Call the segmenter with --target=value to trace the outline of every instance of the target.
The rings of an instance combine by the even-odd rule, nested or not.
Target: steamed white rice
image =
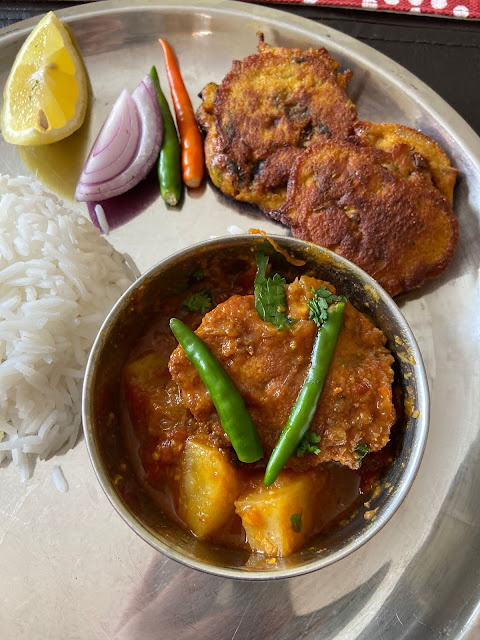
[[[109,310],[133,280],[123,263],[123,259],[85,217],[66,208],[62,202],[30,178],[11,178],[0,175],[0,462],[5,458],[12,460],[19,469],[22,482],[31,476],[36,458],[43,459],[72,447],[78,438],[81,419],[81,389],[87,358],[97,332]],[[52,477],[59,490],[66,490],[68,486],[60,470],[56,467]]]

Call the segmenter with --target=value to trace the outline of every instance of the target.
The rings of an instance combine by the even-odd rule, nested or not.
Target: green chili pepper
[[[161,194],[166,203],[173,206],[177,204],[181,198],[183,186],[181,163],[181,151],[176,129],[168,104],[162,91],[156,69],[153,65],[150,71],[150,75],[156,89],[162,117],[163,125],[163,136],[158,165],[158,175]]]
[[[245,406],[243,399],[231,380],[219,362],[201,339],[178,319],[173,318],[169,321],[171,329],[188,358],[199,374],[207,389],[219,415],[222,426],[228,436],[239,459],[243,462],[254,462],[263,457],[263,449],[255,426]]]
[[[330,307],[327,311],[327,318],[318,331],[312,353],[309,371],[277,444],[269,459],[264,478],[264,485],[269,486],[273,483],[288,460],[295,452],[308,429],[316,411],[318,403],[334,352],[338,337],[343,324],[345,304],[341,302]]]

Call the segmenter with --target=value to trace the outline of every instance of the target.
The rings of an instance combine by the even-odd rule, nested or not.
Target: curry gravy
[[[202,313],[187,311],[184,301],[194,293],[209,292],[214,307],[234,295],[251,295],[256,270],[250,254],[244,260],[235,260],[228,265],[213,262],[207,266],[200,261],[197,269],[183,282],[177,283],[176,288],[161,306],[161,311],[139,339],[124,369],[120,423],[126,450],[137,480],[150,500],[170,519],[184,529],[189,530],[178,510],[182,451],[186,439],[199,432],[198,424],[183,403],[179,389],[173,381],[168,369],[169,357],[177,345],[169,326],[170,317],[178,317],[194,331],[202,321]],[[314,533],[325,532],[350,516],[363,496],[369,494],[394,456],[391,444],[380,451],[367,456],[357,471],[335,462],[328,462],[314,467],[321,487],[314,522]],[[208,537],[212,541],[224,545],[248,548],[245,532],[239,515],[234,514],[225,525]],[[243,486],[253,488],[262,482],[266,460],[247,465],[237,461],[234,451],[229,452]],[[159,442],[158,432],[149,427],[148,413],[152,406],[156,412],[156,420],[168,434],[165,438],[166,446]],[[284,269],[288,282],[299,276],[299,269],[288,266]],[[128,382],[133,370],[136,378],[144,381],[140,387],[132,387]],[[226,445],[219,437],[217,444],[221,447]],[[212,437],[206,427],[204,436]]]

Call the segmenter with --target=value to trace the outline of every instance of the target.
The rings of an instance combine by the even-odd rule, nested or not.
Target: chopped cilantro
[[[262,320],[272,323],[280,330],[292,323],[286,314],[287,305],[287,301],[285,289],[286,280],[276,273],[272,276],[266,277],[266,270],[269,259],[263,252],[257,252],[255,256],[257,267],[257,272],[254,284],[255,302],[255,307]]]
[[[202,268],[200,268],[193,271],[193,273],[191,275],[192,279],[198,281],[200,281],[204,279],[204,272]]]
[[[307,453],[313,453],[317,456],[320,452],[320,449],[316,445],[321,441],[321,436],[318,435],[310,430],[308,430],[300,442],[296,450],[296,455],[299,457],[303,457]]]
[[[294,513],[290,518],[291,525],[295,532],[299,533],[302,529],[302,514],[300,513]]]
[[[183,301],[183,305],[188,311],[205,313],[212,305],[212,300],[211,295],[209,291],[204,291],[192,294]]]
[[[323,325],[327,318],[327,309],[332,303],[339,302],[346,302],[346,298],[343,296],[337,296],[331,293],[324,285],[315,290],[312,286],[311,290],[314,295],[314,297],[307,302],[310,309],[309,319],[314,321],[317,325],[319,327]]]
[[[369,453],[370,449],[368,444],[357,444],[355,448],[355,452],[357,453],[358,461],[362,461],[365,456]]]

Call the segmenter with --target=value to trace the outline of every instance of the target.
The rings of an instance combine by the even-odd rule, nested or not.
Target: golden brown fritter
[[[447,201],[429,181],[422,170],[417,170],[412,159],[410,166],[397,167],[391,154],[376,148],[364,147],[336,140],[325,140],[309,148],[297,160],[290,176],[286,203],[275,216],[292,228],[294,236],[310,241],[332,250],[358,265],[373,277],[393,296],[420,285],[425,279],[436,277],[447,267],[453,256],[458,237],[458,223]]]
[[[280,331],[273,325],[261,320],[255,308],[254,296],[233,296],[205,315],[197,333],[221,363],[241,394],[260,435],[266,457],[273,451],[305,379],[317,330],[315,324],[309,320],[306,300],[312,296],[311,287],[318,288],[323,283],[313,278],[303,277],[287,286],[289,314],[298,320],[287,330]],[[299,470],[333,460],[355,469],[360,466],[355,446],[367,444],[370,451],[377,451],[387,444],[395,416],[392,400],[393,358],[385,346],[385,336],[362,314],[347,303],[343,326],[315,416],[310,428],[321,436],[320,453],[291,458],[287,466]],[[188,361],[182,348],[178,346],[170,358],[169,369],[173,379],[181,389],[183,402],[200,424],[210,424],[210,432],[223,432],[211,398],[193,365]]]
[[[222,192],[236,199],[256,204],[265,210],[279,207],[285,198],[289,171],[300,150],[325,137],[345,138],[353,134],[353,125],[357,118],[355,108],[344,91],[351,73],[338,74],[338,64],[324,48],[305,50],[266,46],[261,36],[257,53],[233,64],[232,68],[218,87],[211,82],[202,93],[203,103],[197,113],[198,122],[207,133],[205,149],[207,167],[212,181]]]
[[[391,123],[374,123],[366,121],[359,121],[354,125],[356,137],[362,145],[369,146],[391,152],[395,158],[395,163],[399,168],[413,159],[418,169],[423,169],[425,173],[430,174],[432,183],[445,197],[451,206],[453,202],[453,191],[458,173],[456,169],[452,168],[449,158],[437,143],[424,134],[407,126]]]

